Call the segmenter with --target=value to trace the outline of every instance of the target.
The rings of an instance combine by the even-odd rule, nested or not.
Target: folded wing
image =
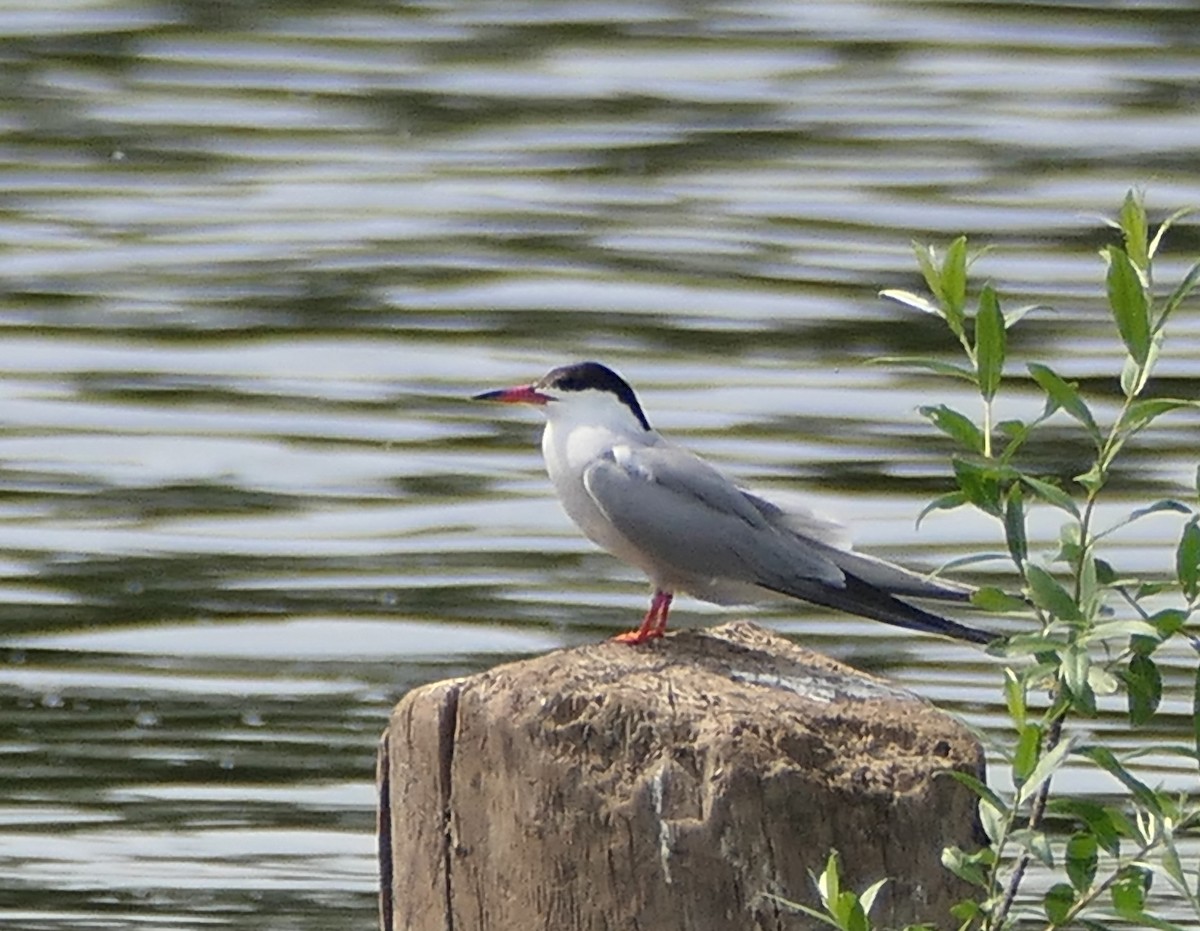
[[[657,564],[681,579],[721,579],[755,586],[905,628],[941,634],[977,643],[989,643],[993,636],[930,613],[897,599],[895,595],[965,601],[971,589],[932,581],[903,568],[805,536],[792,529],[797,522],[769,501],[741,490],[710,465],[677,446],[658,446],[646,448],[618,447],[586,469],[583,483],[594,501],[619,532]]]
[[[655,561],[678,577],[721,578],[757,585],[762,580],[799,576],[832,585],[842,584],[842,571],[824,555],[801,546],[793,535],[776,530],[739,489],[706,463],[683,450],[672,447],[637,449],[617,446],[611,455],[597,460],[585,471],[584,484],[594,501],[619,532]]]

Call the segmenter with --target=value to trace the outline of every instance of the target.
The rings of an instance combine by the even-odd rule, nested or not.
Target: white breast
[[[572,425],[551,420],[543,432],[542,449],[547,470],[561,504],[568,515],[589,539],[616,557],[641,569],[653,580],[657,579],[657,569],[633,543],[617,532],[589,494],[584,484],[584,475],[589,465],[604,456],[623,454],[628,445],[628,438],[603,425]]]

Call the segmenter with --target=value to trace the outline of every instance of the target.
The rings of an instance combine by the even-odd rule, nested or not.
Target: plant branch
[[[1003,927],[1014,903],[1025,874],[1032,860],[1032,855],[1026,851],[1020,857],[1010,878],[1004,897],[996,911],[990,917],[989,926],[995,930]],[[1027,825],[1032,831],[1038,829],[1043,820],[1048,801],[1052,779],[1046,779],[1034,798]],[[1061,740],[1066,710],[1064,705],[1063,711],[1052,719],[1043,742],[1043,754],[1052,751]]]

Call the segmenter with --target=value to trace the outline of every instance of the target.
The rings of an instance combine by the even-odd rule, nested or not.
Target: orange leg
[[[653,596],[648,610],[639,628],[616,636],[614,640],[619,642],[635,645],[654,639],[662,637],[666,629],[669,610],[673,597],[673,593],[656,590]]]

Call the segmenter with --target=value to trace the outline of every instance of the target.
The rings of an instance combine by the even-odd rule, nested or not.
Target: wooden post
[[[638,647],[608,642],[562,651],[416,689],[397,705],[379,750],[381,907],[383,931],[718,931],[810,928],[816,923],[779,905],[774,896],[815,906],[817,899],[810,872],[819,872],[832,847],[840,851],[847,885],[860,889],[883,876],[889,879],[872,916],[889,927],[920,921],[953,928],[947,909],[969,891],[939,864],[944,845],[976,846],[978,834],[974,795],[940,771],[952,768],[983,776],[983,752],[964,726],[909,692],[804,649],[751,624],[740,622],[705,631],[684,631]]]

